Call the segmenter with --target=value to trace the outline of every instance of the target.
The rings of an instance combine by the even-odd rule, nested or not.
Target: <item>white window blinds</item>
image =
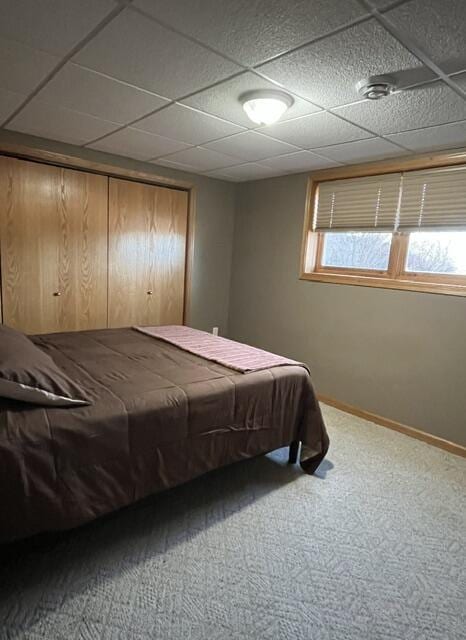
[[[313,228],[320,231],[331,230],[393,230],[396,223],[400,191],[401,173],[322,182],[318,186],[314,213]]]
[[[402,229],[416,230],[434,228],[443,228],[448,229],[457,228],[464,229],[466,225],[466,166],[459,166],[432,170],[404,172],[403,178],[398,227]]]
[[[313,222],[313,229],[319,231],[342,230],[365,231],[369,230],[392,231],[399,229],[409,230],[448,229],[466,229],[466,165],[459,166],[408,172],[322,182],[318,185],[315,202]]]

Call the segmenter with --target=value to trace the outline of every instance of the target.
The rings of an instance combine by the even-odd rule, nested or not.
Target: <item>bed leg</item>
[[[289,447],[289,458],[288,463],[291,464],[295,464],[297,461],[300,443],[300,441],[296,440],[291,443]]]

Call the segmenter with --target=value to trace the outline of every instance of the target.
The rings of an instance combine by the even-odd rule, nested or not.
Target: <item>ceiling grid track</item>
[[[21,112],[24,108],[50,81],[64,66],[72,58],[106,26],[126,8],[126,4],[120,3],[103,19],[99,22],[97,26],[93,29],[65,55],[46,77],[35,88],[27,97],[24,101],[5,121],[1,126],[4,127],[15,117]]]
[[[373,16],[378,22],[383,27],[403,46],[414,55],[428,68],[434,73],[454,91],[461,97],[466,100],[466,92],[456,85],[446,73],[430,58],[419,44],[415,40],[413,36],[409,36],[403,32],[403,30],[396,26],[386,15],[375,8],[372,8],[368,0],[358,0],[365,9],[370,10]]]
[[[189,11],[189,2],[185,8],[174,0],[174,13],[162,11],[154,15],[151,4],[136,5],[132,0],[113,0],[114,6],[102,9],[93,24],[87,24],[88,33],[82,28],[76,45],[57,54],[46,46],[31,45],[26,33],[26,40],[15,40],[19,46],[31,50],[28,54],[32,59],[34,50],[56,57],[39,83],[24,91],[10,87],[8,83],[0,89],[4,91],[12,113],[6,112],[2,127],[35,135],[41,135],[41,124],[47,138],[47,131],[58,133],[57,140],[66,141],[76,135],[79,147],[124,155],[146,162],[166,161],[168,166],[183,165],[182,157],[185,151],[197,150],[198,155],[186,153],[186,158],[197,158],[198,166],[185,164],[183,170],[201,174],[225,171],[230,167],[206,168],[202,166],[215,161],[233,161],[231,167],[259,166],[271,172],[275,166],[278,172],[279,161],[267,166],[267,162],[290,156],[283,164],[283,171],[294,162],[349,164],[360,161],[354,157],[366,153],[375,158],[396,156],[396,149],[402,154],[412,154],[423,141],[415,136],[431,129],[452,126],[435,133],[439,140],[444,136],[453,141],[456,131],[466,140],[466,108],[463,116],[462,101],[466,103],[466,87],[464,70],[447,73],[429,49],[429,41],[422,45],[422,34],[417,31],[420,42],[409,30],[409,23],[398,23],[398,13],[392,17],[390,12],[406,5],[414,5],[417,0],[394,0],[383,4],[378,0],[356,0],[347,11],[340,14],[337,2],[328,1],[334,9],[320,16],[317,29],[300,28],[299,13],[295,15],[287,36],[277,36],[272,46],[248,47],[250,40],[245,40],[246,51],[239,46],[223,46],[222,31],[217,29],[218,36],[207,33],[202,23],[192,26],[183,11]],[[316,64],[314,84],[306,78],[304,65],[310,60],[309,74],[312,74],[312,59],[315,49],[305,52],[306,48],[353,30],[343,41],[351,43],[361,33],[383,33],[380,48],[385,41],[388,47],[393,46],[394,56],[387,59],[387,63],[402,73],[412,71],[414,77],[419,67],[421,75],[397,89],[393,95],[401,95],[420,90],[420,98],[411,95],[411,103],[424,105],[428,117],[417,126],[414,117],[401,117],[400,126],[392,129],[381,125],[380,115],[368,118],[367,100],[363,100],[356,94],[356,71],[361,65],[349,54],[347,78],[340,79],[342,87],[327,93],[322,80],[324,68]],[[144,68],[144,48],[137,46],[138,28],[146,39],[147,47],[151,48],[150,33],[179,43],[188,56],[190,51],[215,69],[216,60],[219,68],[205,73],[199,72],[193,78],[185,72],[186,82],[167,81],[167,77],[161,74],[160,89]],[[239,105],[240,86],[254,85],[253,77],[257,78],[258,90],[262,86],[274,87],[294,97],[297,108],[277,124],[278,128],[248,125],[237,107],[228,106],[227,83],[236,88],[229,98]],[[109,87],[112,95],[134,97],[135,105],[125,110],[108,110],[99,105],[89,109],[83,100],[60,102],[61,94],[57,93],[55,77],[59,74],[59,87],[69,85],[70,78],[83,78],[84,87]],[[120,61],[125,72],[109,58],[104,64],[99,60],[98,51],[108,54],[107,46],[116,46],[117,34],[124,35],[127,28],[128,36],[128,57],[134,55],[134,74],[120,52]],[[182,122],[200,122],[201,134],[208,133],[203,142],[201,136],[178,133],[174,120],[179,116]],[[451,97],[440,118],[432,117],[428,111],[431,85],[433,100],[443,100],[449,88]],[[63,118],[58,127],[48,127],[45,118],[54,113]],[[344,52],[328,57],[330,65],[345,64]],[[303,76],[293,76],[295,59],[301,66]],[[219,9],[216,13],[217,26],[223,24],[224,15]],[[118,17],[118,21],[105,34],[99,35]],[[280,15],[281,0],[274,0],[277,4],[277,20]],[[350,79],[355,82],[353,101],[351,95]],[[144,125],[139,123],[153,116],[157,117]],[[186,115],[180,107],[193,112],[192,117]],[[259,25],[260,15],[250,15]],[[160,152],[147,159],[150,150]],[[383,107],[381,113],[391,114],[390,109]],[[73,132],[71,136],[64,128],[70,125]],[[157,114],[168,110],[168,114],[158,118]],[[380,49],[377,66],[383,61]],[[4,32],[5,43],[12,36]],[[167,132],[160,128],[161,124],[169,126]],[[118,85],[129,87],[132,91],[120,89]],[[236,14],[230,13],[230,20],[236,20]],[[277,25],[271,20],[268,24],[275,29]],[[366,45],[361,48],[362,53],[368,53]],[[422,72],[429,75],[429,79],[422,78]],[[415,59],[410,70],[408,61]],[[135,38],[133,51],[130,39]],[[155,24],[149,28],[146,20]],[[144,98],[143,92],[154,98]],[[272,64],[283,59],[279,66]],[[391,116],[390,126],[396,123]],[[95,126],[88,118],[95,118]],[[89,55],[89,44],[94,47]],[[286,57],[297,53],[297,58]],[[270,155],[261,156],[263,150]],[[413,137],[403,136],[413,132]],[[89,141],[89,134],[96,136]],[[147,141],[140,135],[147,134]],[[408,15],[416,15],[406,9]],[[326,22],[325,14],[331,18]]]

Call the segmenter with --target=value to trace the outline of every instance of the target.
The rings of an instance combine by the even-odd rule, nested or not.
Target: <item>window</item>
[[[410,234],[409,239],[406,264],[406,272],[419,273],[451,274],[466,275],[466,231],[452,232],[435,232],[415,232]]]
[[[311,196],[305,235],[302,278],[330,282],[466,295],[466,165],[435,169],[415,170],[362,177],[311,181]],[[333,176],[343,172],[343,168],[333,171]],[[329,175],[332,171],[324,171],[317,174]]]
[[[323,240],[321,266],[326,267],[333,267],[347,269],[365,269],[385,272],[388,267],[392,235],[388,233],[375,233],[353,232],[339,233],[329,232],[324,235]]]

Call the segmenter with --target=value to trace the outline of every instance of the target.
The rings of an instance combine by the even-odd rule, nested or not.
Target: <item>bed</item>
[[[298,443],[302,442],[300,462],[304,472],[313,473],[327,452],[328,438],[307,369],[297,364],[284,365],[243,373],[131,328],[42,335],[30,338],[40,350],[48,354],[63,372],[89,393],[91,404],[68,407],[44,407],[8,399],[0,398],[0,541],[4,542],[40,533],[72,528],[132,503],[150,494],[178,485],[218,467],[291,445],[291,460],[296,456]]]

